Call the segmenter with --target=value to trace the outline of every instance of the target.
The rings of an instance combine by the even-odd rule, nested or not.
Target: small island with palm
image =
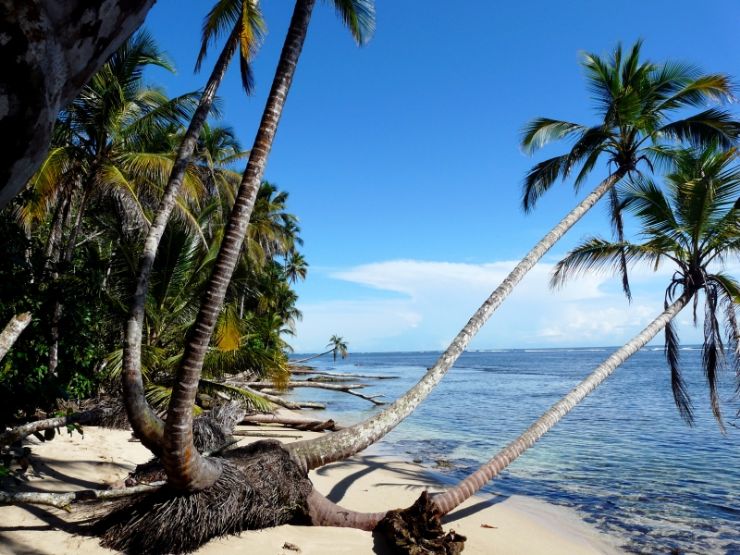
[[[32,2],[3,15],[7,70],[0,93],[0,122],[6,147],[0,189],[0,493],[0,553],[121,553],[492,554],[740,553],[737,513],[740,407],[740,118],[733,65],[715,50],[696,52],[708,71],[682,60],[681,42],[654,29],[630,43],[607,43],[593,32],[602,16],[564,7],[552,22],[577,22],[572,37],[512,37],[482,2],[477,16],[450,14],[445,42],[432,12],[413,14],[423,25],[409,29],[410,6],[376,6],[374,0],[296,0],[289,8],[251,0],[214,0],[205,10],[161,2]],[[569,40],[580,41],[578,56],[587,91],[568,88],[566,63],[554,72],[536,58],[574,51]],[[359,61],[333,47],[339,22],[363,50]],[[539,53],[525,67],[501,56],[516,50]],[[512,5],[504,10],[524,29],[529,15]],[[567,119],[534,116],[555,105]],[[174,28],[199,28],[199,44]],[[180,64],[194,64],[196,76],[174,73]],[[696,36],[716,36],[696,19]],[[496,30],[471,32],[487,20]],[[637,30],[620,21],[625,37]]]

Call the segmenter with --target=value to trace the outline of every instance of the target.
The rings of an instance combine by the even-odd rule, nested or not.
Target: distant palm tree
[[[609,357],[569,393],[549,409],[519,437],[510,443],[488,462],[458,485],[433,499],[439,514],[446,514],[468,498],[515,460],[608,377],[619,366],[656,336],[661,330],[665,330],[665,353],[671,372],[673,396],[681,416],[689,422],[693,421],[692,404],[680,371],[678,341],[672,323],[677,314],[693,301],[696,312],[700,290],[704,293],[704,337],[702,362],[709,389],[712,412],[723,430],[717,388],[717,372],[725,363],[727,349],[731,352],[736,370],[740,369],[738,310],[740,306],[740,282],[720,269],[727,257],[740,257],[740,208],[735,206],[740,190],[740,170],[733,163],[737,156],[736,151],[722,152],[709,149],[702,152],[686,151],[678,153],[675,170],[666,179],[666,194],[650,180],[638,178],[627,188],[623,204],[640,222],[644,241],[637,243],[590,238],[575,248],[556,266],[552,281],[554,287],[560,286],[570,277],[596,270],[620,271],[621,257],[625,256],[628,264],[646,263],[655,268],[664,261],[675,264],[676,271],[665,293],[665,311],[640,333]],[[720,322],[723,316],[727,327],[727,343],[722,342]]]
[[[328,350],[306,358],[292,361],[293,364],[300,364],[323,356],[332,353],[334,362],[335,362],[338,354],[343,360],[349,356],[348,349],[348,343],[340,336],[336,335],[332,335],[329,343],[325,346],[330,347]]]
[[[673,63],[659,65],[639,61],[640,45],[639,41],[625,58],[619,46],[609,60],[592,54],[586,55],[584,63],[588,81],[598,103],[601,121],[592,127],[546,119],[536,120],[525,129],[523,143],[526,148],[535,148],[557,138],[576,137],[576,143],[569,153],[538,164],[525,179],[525,208],[530,209],[541,195],[560,177],[567,177],[575,165],[583,163],[576,181],[578,185],[602,157],[614,168],[612,173],[533,247],[478,309],[440,357],[416,385],[386,409],[363,422],[314,441],[296,442],[290,447],[309,469],[351,456],[377,441],[396,426],[424,400],[444,376],[480,329],[526,274],[557,241],[602,197],[627,175],[639,175],[638,166],[643,162],[650,168],[650,155],[663,159],[666,154],[663,139],[684,139],[701,144],[714,142],[727,148],[737,140],[740,127],[726,112],[711,108],[688,118],[667,123],[667,115],[713,100],[730,98],[730,79],[723,75],[702,75],[692,67]]]

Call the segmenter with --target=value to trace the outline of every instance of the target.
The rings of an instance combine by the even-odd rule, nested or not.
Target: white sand
[[[468,537],[464,553],[477,554],[575,555],[619,553],[615,541],[584,522],[573,511],[537,500],[523,497],[497,498],[488,496],[474,498],[449,515],[445,525]],[[76,489],[99,488],[120,480],[137,464],[150,459],[149,452],[137,442],[130,441],[130,433],[85,427],[85,437],[64,435],[50,442],[39,444],[34,440],[30,440],[40,477],[28,470],[28,485],[46,491],[68,491]],[[311,472],[310,476],[317,489],[345,507],[365,511],[378,511],[410,506],[423,489],[435,490],[436,486],[421,467],[371,455],[364,455]],[[80,517],[76,514],[39,506],[0,506],[0,553],[18,555],[92,555],[112,552],[99,546],[94,538],[77,536],[60,528]],[[372,533],[351,529],[319,527],[281,526],[212,541],[196,552],[200,554],[285,554],[297,553],[283,548],[285,541],[298,546],[304,555],[374,554]],[[317,435],[278,428],[262,427],[259,432],[274,431],[275,435]],[[245,442],[262,438],[245,438]]]

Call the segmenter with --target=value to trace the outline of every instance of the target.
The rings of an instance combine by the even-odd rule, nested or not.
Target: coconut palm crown
[[[598,237],[589,238],[575,248],[556,266],[551,283],[557,287],[573,276],[587,271],[617,269],[623,255],[628,264],[647,263],[656,268],[664,261],[671,261],[677,268],[665,293],[665,306],[679,294],[686,292],[693,297],[694,319],[696,323],[699,300],[698,292],[703,292],[704,306],[704,338],[702,362],[709,389],[712,411],[719,424],[723,428],[717,387],[718,371],[728,363],[728,350],[736,371],[740,372],[740,355],[738,344],[740,333],[736,311],[740,302],[740,282],[719,268],[726,259],[740,256],[740,208],[736,205],[740,190],[740,169],[736,163],[737,150],[721,151],[717,147],[704,150],[685,150],[675,153],[675,169],[665,177],[665,192],[649,179],[637,175],[624,190],[623,207],[636,216],[642,227],[642,242],[619,241],[614,242]],[[679,411],[687,422],[693,423],[693,407],[680,370],[678,340],[674,327],[669,323],[665,329],[665,353],[671,372],[673,395]],[[725,321],[726,339],[722,337],[721,319]]]
[[[600,122],[590,126],[549,118],[536,118],[524,128],[521,143],[526,152],[531,153],[543,146],[560,139],[570,139],[574,143],[568,152],[537,163],[526,175],[523,186],[523,206],[526,212],[532,210],[541,196],[559,179],[565,180],[580,166],[574,180],[576,191],[599,162],[606,162],[616,184],[627,175],[640,175],[643,167],[652,170],[655,162],[664,159],[666,143],[684,142],[695,146],[718,145],[723,148],[731,147],[739,136],[740,126],[727,111],[711,107],[684,119],[669,120],[670,116],[689,108],[705,108],[708,103],[732,100],[732,87],[728,76],[721,74],[703,74],[694,66],[677,63],[656,64],[640,60],[642,43],[638,40],[627,53],[618,45],[610,57],[606,58],[590,53],[585,54],[582,63]],[[612,222],[616,238],[621,241],[624,236],[617,191],[613,186],[609,191]],[[625,264],[622,259],[622,276],[624,292],[630,297]]]

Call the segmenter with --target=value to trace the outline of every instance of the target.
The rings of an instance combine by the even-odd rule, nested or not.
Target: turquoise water
[[[723,437],[711,415],[697,348],[683,348],[683,367],[695,405],[696,426],[688,427],[679,417],[672,400],[669,377],[661,348],[641,350],[534,446],[486,488],[501,495],[527,495],[576,509],[585,520],[625,541],[624,550],[635,553],[715,553],[740,554],[740,429],[731,425]],[[451,482],[464,476],[506,444],[601,362],[613,349],[513,350],[465,353],[429,398],[405,421],[382,442],[389,449],[443,472]],[[407,353],[353,354],[348,361],[314,360],[314,366],[341,371],[399,376],[393,380],[360,380],[372,385],[364,391],[384,394],[391,400],[404,392],[435,362],[438,353]],[[296,398],[326,401],[332,409],[322,413],[346,424],[361,420],[376,410],[365,400],[333,392],[297,389]],[[722,376],[721,391],[728,423],[737,425],[738,402],[734,396],[734,376],[729,369]],[[443,470],[440,461],[451,461],[452,469]]]

